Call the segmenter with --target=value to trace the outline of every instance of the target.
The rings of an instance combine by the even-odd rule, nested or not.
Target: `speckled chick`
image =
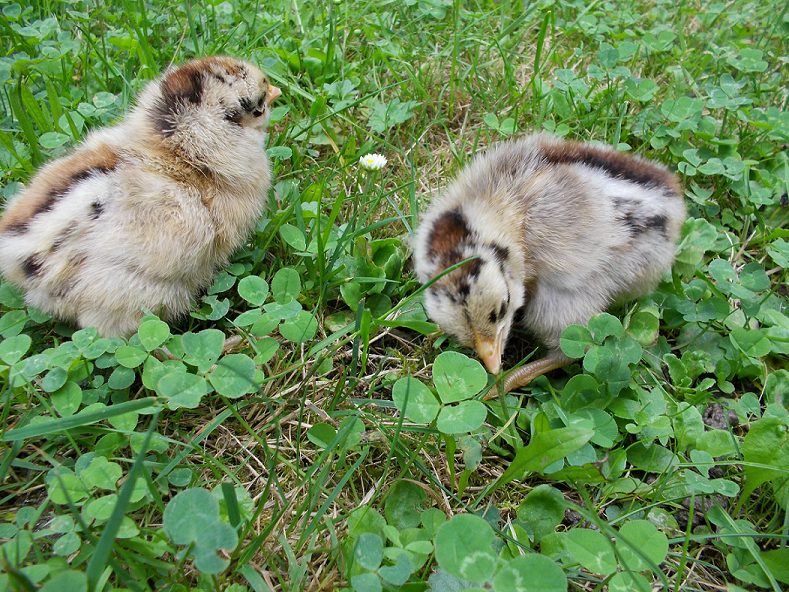
[[[26,303],[82,327],[95,326],[102,336],[128,336],[136,331],[145,307],[169,322],[186,314],[199,292],[211,284],[214,273],[245,240],[264,208],[271,175],[264,145],[271,104],[281,93],[256,66],[230,57],[208,57],[188,63],[149,83],[124,121],[115,126],[95,131],[71,154],[44,166],[24,191],[9,204],[0,223],[0,271],[7,280],[26,290]]]
[[[547,134],[535,134],[497,146],[474,159],[430,206],[416,232],[415,250],[416,272],[424,284],[450,267],[472,257],[477,257],[435,281],[424,293],[427,312],[442,329],[476,351],[492,374],[500,373],[502,354],[517,313],[523,325],[547,346],[549,354],[514,371],[504,382],[504,392],[523,386],[536,377],[572,361],[559,348],[560,333],[570,324],[586,325],[589,319],[616,301],[649,293],[671,266],[686,211],[679,180],[663,166],[598,145],[564,141]]]

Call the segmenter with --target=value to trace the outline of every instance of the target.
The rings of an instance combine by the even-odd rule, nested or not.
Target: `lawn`
[[[121,119],[142,87],[169,66],[211,53],[237,56],[259,65],[284,94],[275,102],[267,148],[275,178],[267,212],[248,241],[183,322],[169,325],[150,315],[128,342],[69,327],[24,304],[23,295],[7,282],[0,285],[0,590],[92,591],[457,590],[534,591],[781,590],[789,586],[789,323],[786,279],[789,262],[789,2],[472,1],[443,0],[211,2],[121,0],[108,6],[84,0],[0,2],[0,193],[9,201],[43,163],[71,151],[88,132]],[[425,316],[411,262],[411,238],[420,213],[477,151],[538,129],[576,140],[602,142],[663,163],[680,174],[689,210],[674,268],[653,293],[565,331],[562,347],[579,361],[502,398],[481,401],[494,382],[470,351],[446,336]],[[529,359],[540,345],[519,331],[504,356],[507,369]],[[359,158],[379,152],[389,161],[381,170],[366,170]]]

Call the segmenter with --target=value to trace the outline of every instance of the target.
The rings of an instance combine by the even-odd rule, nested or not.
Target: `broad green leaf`
[[[766,397],[767,403],[774,403],[789,408],[789,371],[781,369],[768,375],[764,388],[764,392]]]
[[[785,486],[788,475],[787,468],[789,464],[789,411],[783,406],[772,404],[768,405],[762,418],[752,423],[749,430],[742,443],[741,450],[745,461],[743,465],[746,477],[746,481],[742,495],[745,499],[760,485],[771,480],[775,486]],[[786,502],[782,505],[786,510]],[[778,497],[779,502],[784,498]]]
[[[530,526],[533,534],[535,543],[539,543],[545,536],[554,531],[564,518],[565,512],[564,496],[559,490],[549,485],[545,484],[537,487],[527,494],[517,510],[517,519]]]
[[[487,407],[480,401],[472,400],[470,401],[462,401],[456,405],[450,406],[444,406],[440,411],[437,418],[436,427],[442,432],[448,434],[456,434],[472,432],[481,426],[484,422],[487,415]]]
[[[299,274],[295,269],[289,268],[281,268],[272,279],[271,288],[272,293],[276,301],[282,305],[297,298],[301,290],[301,280]]]
[[[568,356],[572,358],[582,358],[588,348],[592,347],[595,343],[591,333],[587,328],[577,325],[571,325],[563,330],[560,340],[560,346],[563,352]]]
[[[287,160],[291,158],[292,154],[292,148],[285,146],[274,146],[267,149],[266,152],[270,159],[276,158],[282,160]],[[282,112],[277,110],[281,108],[277,108],[271,111],[272,113],[270,121],[274,122],[285,116],[283,115],[278,115]],[[273,119],[276,111],[279,119]]]
[[[398,379],[392,390],[392,400],[399,411],[403,412],[408,419],[414,423],[429,424],[434,420],[440,409],[441,405],[433,393],[420,381],[410,377]]]
[[[158,319],[151,318],[143,321],[138,331],[138,336],[143,347],[149,352],[163,344],[170,336],[170,330],[168,324]]]
[[[652,587],[647,579],[641,574],[633,572],[619,572],[612,577],[609,583],[608,592],[650,592]]]
[[[267,282],[262,278],[258,276],[247,276],[240,281],[238,285],[238,293],[245,300],[254,306],[259,306],[263,304],[268,296],[269,292],[269,287]]]
[[[267,364],[273,357],[279,348],[279,343],[276,339],[269,337],[264,337],[258,341],[256,345],[258,353],[254,360],[255,364]]]
[[[69,501],[78,505],[88,497],[89,493],[82,481],[69,471],[61,471],[57,476],[53,476],[52,480],[48,483],[48,493],[51,500],[54,504],[65,505]]]
[[[69,532],[60,537],[52,546],[52,552],[61,557],[66,557],[79,550],[82,543],[78,535],[74,532]]]
[[[68,378],[68,374],[66,370],[60,367],[56,367],[49,371],[42,380],[42,387],[45,392],[51,393],[61,388],[66,382]]]
[[[668,538],[651,523],[645,520],[635,520],[625,523],[620,529],[616,544],[617,550],[628,569],[635,571],[644,571],[651,568],[634,549],[639,551],[655,564],[658,565],[664,561],[668,552]]]
[[[188,363],[196,364],[199,372],[203,373],[207,372],[220,356],[224,347],[225,337],[224,332],[214,329],[206,329],[196,334],[191,332],[185,333],[181,336],[181,343],[185,353],[191,357],[191,361],[186,359]]]
[[[740,283],[746,288],[755,292],[759,292],[769,289],[771,284],[769,277],[759,263],[755,262],[751,262],[742,267],[739,275]]]
[[[41,135],[39,142],[43,147],[51,150],[60,146],[68,142],[70,138],[67,135],[55,132],[48,132]]]
[[[420,523],[420,512],[426,500],[426,495],[424,490],[416,484],[406,481],[396,481],[389,489],[385,504],[385,514],[388,524],[400,531],[410,528],[417,528]]]
[[[312,426],[306,433],[308,439],[317,446],[323,449],[327,448],[332,441],[337,436],[337,431],[329,423],[319,423]]]
[[[76,382],[68,381],[60,388],[51,394],[51,398],[53,405],[57,411],[62,417],[71,416],[78,410],[82,400],[82,390]]]
[[[348,536],[352,538],[357,538],[364,532],[375,534],[383,540],[385,536],[384,531],[386,524],[384,517],[371,507],[364,506],[353,509],[347,518]]]
[[[122,390],[128,388],[134,382],[136,375],[133,369],[127,368],[122,366],[118,366],[113,371],[107,383],[110,388],[116,390]]]
[[[770,341],[765,334],[758,330],[749,330],[739,327],[732,330],[730,334],[730,339],[735,346],[746,355],[753,358],[758,358],[763,357],[769,354],[772,348]]]
[[[110,490],[114,490],[118,481],[121,477],[123,473],[120,465],[116,463],[108,461],[105,457],[97,456],[91,461],[90,465],[79,474],[79,476],[85,486],[91,489],[96,488]]]
[[[610,540],[598,531],[582,528],[573,528],[567,532],[565,543],[568,550],[583,567],[596,574],[607,575],[614,573],[617,567],[617,561]]]
[[[33,340],[27,334],[23,334],[5,339],[0,343],[0,360],[11,366],[21,359],[28,350]]]
[[[64,570],[58,572],[40,588],[40,592],[87,592],[88,588],[88,584],[87,577],[84,572],[71,570]]]
[[[258,387],[255,381],[255,364],[248,356],[241,354],[231,354],[223,357],[217,362],[217,366],[209,376],[210,383],[219,394],[232,398],[237,398],[253,391]]]
[[[378,575],[374,573],[364,573],[362,574],[353,575],[350,580],[352,589],[356,592],[382,592],[382,587],[380,579]]]
[[[313,339],[317,333],[318,323],[313,314],[307,311],[301,310],[295,316],[284,321],[279,327],[280,334],[289,341],[296,343],[302,343]]]
[[[297,251],[303,252],[306,248],[306,238],[303,232],[298,228],[289,224],[283,224],[279,230],[280,235],[287,244]]]
[[[491,545],[494,535],[492,528],[484,519],[472,514],[460,514],[453,517],[438,528],[435,538],[435,556],[438,563],[443,569],[453,576],[476,583],[483,583],[490,579],[497,567],[497,556]]]
[[[209,392],[209,385],[203,377],[183,372],[173,372],[160,378],[156,386],[156,391],[162,396],[168,399],[167,407],[174,410],[181,407],[190,408],[194,408],[198,406],[203,396]]]
[[[105,521],[109,519],[117,503],[118,498],[117,494],[111,494],[88,501],[83,511],[85,515],[96,520]]]
[[[606,337],[610,336],[621,337],[624,330],[620,321],[615,317],[607,313],[604,313],[593,316],[590,320],[587,326],[592,335],[595,342],[599,344],[603,343]]]
[[[627,329],[627,333],[633,337],[642,347],[649,347],[656,344],[659,331],[659,319],[653,312],[644,310],[636,312],[630,319]]]
[[[562,391],[561,401],[562,409],[571,413],[588,406],[593,406],[600,397],[599,390],[599,386],[595,378],[587,374],[578,374],[569,380]]]
[[[148,355],[147,351],[141,349],[133,346],[120,346],[115,353],[115,357],[120,365],[126,368],[136,368],[144,362]]]
[[[279,302],[270,302],[262,306],[266,312],[265,316],[265,321],[263,317],[257,322],[253,326],[251,330],[255,335],[261,335],[265,334],[258,325],[262,320],[267,329],[271,319],[284,320],[293,319],[302,312],[302,307],[300,303],[293,298],[283,303]],[[270,332],[278,324],[275,321],[273,327],[267,331]]]
[[[541,472],[550,465],[579,449],[591,439],[594,434],[594,430],[578,427],[568,427],[535,433],[528,445],[518,450],[510,465],[496,483],[495,489],[515,479],[521,479],[528,472]]]
[[[568,588],[567,578],[560,566],[548,557],[533,552],[524,556],[517,557],[507,563],[495,577],[493,581],[493,587],[496,592],[566,592]]]
[[[353,556],[355,561],[364,569],[372,571],[377,569],[380,565],[383,555],[383,542],[379,536],[369,533],[364,533],[359,536],[354,546]]]
[[[408,555],[400,552],[397,557],[396,565],[392,566],[382,566],[378,569],[378,573],[386,582],[395,586],[403,586],[413,572],[413,567]]]
[[[469,399],[480,392],[487,382],[487,373],[479,362],[457,352],[442,352],[435,360],[433,368],[433,379],[441,401],[445,403],[450,403]]]

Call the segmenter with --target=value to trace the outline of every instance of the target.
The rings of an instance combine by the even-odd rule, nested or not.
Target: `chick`
[[[504,384],[504,392],[525,385],[538,376],[572,362],[559,348],[561,332],[571,324],[585,325],[593,315],[602,312],[614,302],[650,292],[672,264],[686,210],[678,178],[662,166],[603,146],[564,141],[547,134],[537,134],[502,144],[475,158],[430,206],[416,231],[415,252],[416,272],[424,284],[450,267],[473,257],[457,269],[441,277],[424,291],[427,314],[445,331],[476,351],[492,374],[500,373],[502,354],[516,318],[548,348],[550,354],[511,373]]]
[[[264,147],[271,104],[281,93],[256,66],[230,57],[208,57],[188,63],[147,84],[134,107],[122,123],[91,133],[77,150],[43,167],[25,190],[8,205],[0,224],[0,271],[7,280],[26,290],[26,303],[81,327],[95,326],[102,336],[128,336],[137,330],[144,308],[171,322],[186,314],[198,293],[210,285],[215,272],[245,240],[263,210],[271,181],[270,165]]]

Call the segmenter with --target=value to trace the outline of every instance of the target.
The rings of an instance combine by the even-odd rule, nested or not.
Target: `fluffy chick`
[[[20,195],[9,204],[0,223],[0,270],[6,279],[26,290],[26,303],[82,327],[95,326],[102,336],[128,336],[136,331],[145,307],[166,320],[174,320],[188,312],[196,295],[211,284],[216,269],[226,264],[232,252],[243,243],[264,209],[271,175],[264,145],[271,104],[281,93],[256,66],[236,59],[216,56],[190,62],[147,84],[127,118],[116,126],[92,132],[76,151],[45,166]]]
[[[650,292],[672,264],[686,210],[678,178],[660,165],[598,145],[564,141],[547,134],[537,134],[500,145],[474,159],[430,206],[417,229],[415,247],[416,272],[424,284],[452,266],[475,257],[429,286],[425,293],[425,307],[432,320],[466,346],[474,348],[492,374],[500,373],[502,354],[517,314],[522,316],[522,324],[549,348],[548,356],[528,364],[506,377],[504,392],[527,384],[537,376],[572,362],[558,347],[562,330],[572,324],[586,325],[590,318],[618,300],[634,297]]]

